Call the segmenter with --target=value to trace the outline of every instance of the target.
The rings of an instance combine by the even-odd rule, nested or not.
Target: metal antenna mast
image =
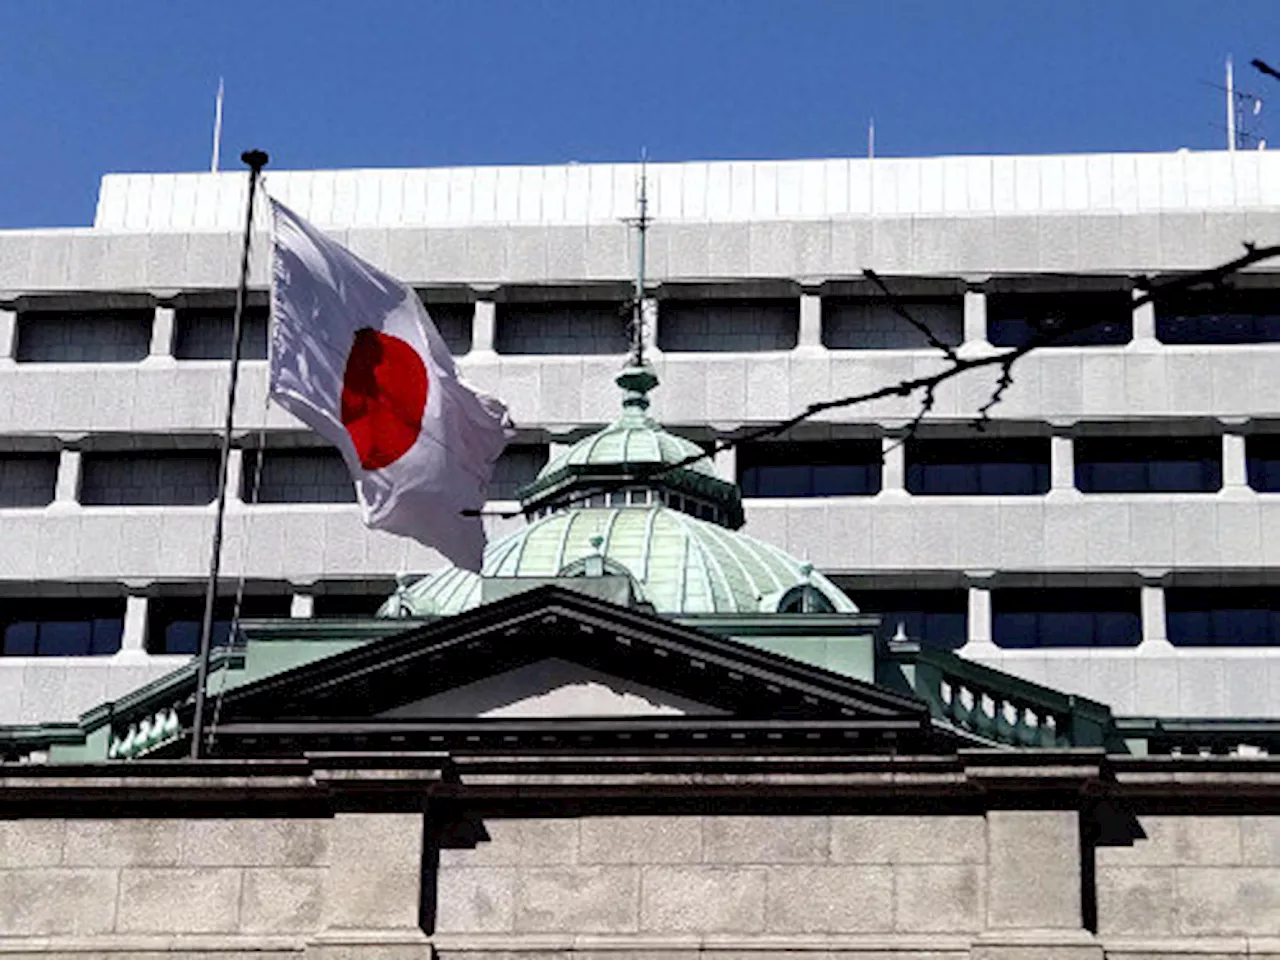
[[[644,316],[646,253],[647,231],[651,221],[648,215],[647,176],[647,155],[643,150],[637,200],[637,216],[628,220],[637,229],[637,267],[632,312],[631,330],[632,338],[632,361],[634,366],[644,366]]]

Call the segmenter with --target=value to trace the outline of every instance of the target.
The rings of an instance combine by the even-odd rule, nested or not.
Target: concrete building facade
[[[1267,264],[1198,299],[1131,307],[1138,282],[1208,267],[1280,238],[1280,162],[1268,153],[851,160],[650,165],[649,355],[663,383],[651,413],[690,440],[728,439],[818,402],[933,370],[939,360],[861,272],[876,269],[902,304],[967,357],[1018,342],[1031,324],[1086,312],[1099,320],[1084,340],[1027,356],[981,438],[969,424],[994,384],[979,374],[947,385],[919,433],[902,443],[919,401],[899,398],[826,413],[777,444],[747,443],[716,458],[720,474],[743,484],[748,533],[811,562],[892,628],[1033,681],[1103,701],[1125,715],[1276,717],[1280,672],[1270,595],[1280,564],[1280,454],[1276,272]],[[0,723],[64,720],[175,669],[190,652],[192,608],[207,568],[216,441],[224,411],[229,321],[245,176],[229,173],[105,177],[93,228],[0,232],[0,602],[6,632],[0,666]],[[622,308],[634,270],[635,165],[268,173],[268,190],[366,257],[419,289],[471,381],[508,401],[521,434],[500,466],[492,509],[501,513],[549,457],[612,417],[626,340]],[[243,576],[247,614],[307,618],[373,610],[400,576],[443,566],[431,550],[365,530],[331,453],[265,399],[265,321],[254,317],[239,400],[224,569],[229,595]],[[258,234],[253,283],[265,288],[265,235]],[[522,518],[491,518],[493,538],[519,527]]]

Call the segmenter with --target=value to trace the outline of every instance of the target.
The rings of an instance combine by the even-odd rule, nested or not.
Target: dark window
[[[1016,347],[1025,345],[1035,337],[1068,327],[1072,332],[1053,342],[1053,346],[1107,345],[1128,343],[1132,338],[1132,297],[1127,291],[1044,294],[991,294],[987,300],[987,329],[989,342],[998,346]]]
[[[840,441],[756,442],[745,443],[737,448],[737,473],[745,497],[814,497],[860,495],[874,495],[881,490],[881,443],[877,440],[844,440]]]
[[[1046,493],[1050,485],[1050,440],[1046,437],[1025,438],[910,439],[905,450],[907,491],[915,495],[1037,495]]]
[[[1076,489],[1091,493],[1124,492],[1211,492],[1221,489],[1221,438],[1212,436],[1177,437],[1079,438],[1074,443]]]
[[[317,618],[338,617],[373,617],[376,612],[394,591],[394,586],[389,586],[384,592],[373,594],[321,594],[314,597],[313,604],[313,616]]]
[[[1156,317],[1156,336],[1162,342],[1172,344],[1232,344],[1280,341],[1280,291],[1218,289],[1211,291],[1195,291],[1157,299],[1155,303]]]
[[[1165,591],[1167,637],[1175,646],[1264,646],[1280,643],[1280,617],[1275,600],[1276,587],[1257,588],[1170,588]]]
[[[846,591],[861,612],[881,615],[880,637],[887,640],[897,635],[899,624],[908,639],[928,648],[950,650],[963,646],[967,640],[967,617],[968,601],[967,590],[882,590]]]
[[[822,343],[830,349],[922,349],[928,347],[928,341],[922,332],[904,319],[885,298],[854,299],[822,298]],[[963,342],[963,304],[958,298],[940,299],[903,298],[896,301],[896,305],[927,327],[941,342],[955,346]]]
[[[257,470],[260,451],[250,450],[244,452],[241,481],[241,497],[247,503],[351,503],[356,501],[355,487],[349,470],[340,453],[332,448],[306,449],[268,449],[263,457],[260,475]],[[256,497],[253,491],[257,483]]]
[[[123,630],[125,598],[86,599],[82,598],[51,598],[36,600],[16,600],[0,599],[0,653],[11,656],[72,656],[111,655],[120,649]]]
[[[630,319],[621,303],[612,302],[585,301],[548,303],[503,303],[496,306],[495,350],[500,354],[573,355],[626,354],[630,345],[628,331]]]
[[[1247,469],[1249,486],[1260,492],[1280,492],[1280,434],[1258,434],[1247,436],[1246,441]]]
[[[194,654],[199,652],[199,640],[205,600],[202,596],[158,597],[150,600],[148,606],[147,649],[151,654]],[[289,617],[291,597],[286,595],[245,595],[241,608],[241,619]],[[234,596],[216,597],[210,647],[227,646],[234,607]]]
[[[798,342],[800,302],[797,297],[782,299],[756,299],[664,300],[659,303],[658,343],[659,349],[676,352],[756,352],[794,349]]]
[[[468,353],[472,349],[474,305],[470,303],[437,303],[427,302],[426,305],[430,316],[453,356],[460,356]]]
[[[519,489],[532,482],[549,460],[549,450],[546,445],[534,444],[513,444],[506,447],[494,466],[493,476],[488,492],[488,500],[515,500]]]
[[[234,308],[183,308],[175,311],[173,354],[177,359],[229,359],[232,353],[234,322]],[[244,360],[264,360],[267,356],[268,307],[264,306],[246,307],[243,324],[241,354]]]
[[[82,458],[80,502],[85,505],[206,505],[213,501],[217,493],[217,476],[220,459],[217,451],[152,451],[123,453],[85,453]]]
[[[138,362],[149,354],[154,311],[150,309],[136,310],[66,311],[25,311],[18,314],[15,359],[20,362],[60,362],[83,363]]]
[[[1095,588],[1091,589],[1011,589],[994,591],[992,595],[992,627],[994,644],[1003,648],[1070,647],[1121,647],[1139,645],[1142,635],[1139,591],[1135,589]]]
[[[59,459],[57,454],[33,454],[9,453],[0,455],[0,507],[39,507],[48,505],[54,499]]]

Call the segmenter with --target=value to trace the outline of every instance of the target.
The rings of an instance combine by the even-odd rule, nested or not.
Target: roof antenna
[[[868,126],[867,155],[869,160],[874,159],[875,153],[875,130],[874,117],[870,117]]]
[[[647,178],[647,150],[642,148],[637,200],[637,216],[626,221],[635,227],[638,235],[637,252],[637,268],[633,301],[631,326],[632,346],[632,365],[637,367],[644,366],[644,310],[647,231],[651,221],[648,215]]]
[[[216,174],[219,168],[220,150],[222,135],[224,88],[223,78],[220,76],[216,95],[212,147],[211,172]]]
[[[1225,75],[1226,85],[1226,112],[1228,151],[1233,152],[1236,148],[1236,109],[1234,83],[1234,74],[1232,56],[1228,55],[1226,59]]]

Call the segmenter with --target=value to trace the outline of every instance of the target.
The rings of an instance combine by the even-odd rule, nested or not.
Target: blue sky
[[[1280,66],[1280,3],[1275,0],[879,0],[347,0],[2,0],[0,71],[0,227],[82,225],[90,222],[102,172],[200,170],[208,166],[213,95],[220,74],[228,84],[224,158],[256,145],[270,151],[276,169],[633,160],[644,145],[655,160],[864,155],[868,117],[875,115],[878,154],[1032,153],[1220,147],[1223,142],[1222,60],[1233,52],[1243,87],[1268,95],[1263,127],[1280,148],[1280,82],[1256,76],[1246,62],[1255,55]]]

